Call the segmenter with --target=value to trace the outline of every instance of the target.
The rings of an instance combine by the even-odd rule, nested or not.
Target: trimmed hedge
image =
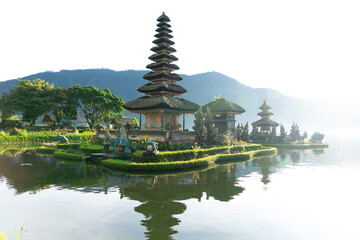
[[[34,149],[37,151],[35,152],[39,153],[48,154],[52,154],[56,151],[58,150],[56,148],[46,147],[38,147]]]
[[[142,151],[138,154],[136,153],[132,154],[132,162],[142,163],[151,162],[165,162],[184,161],[201,158],[218,154],[224,154],[237,153],[241,152],[248,151],[258,150],[262,148],[262,145],[258,144],[253,144],[249,145],[240,145],[230,146],[218,147],[206,149],[196,149],[192,150],[174,151],[160,152],[155,156],[151,158],[142,158]]]
[[[4,135],[0,135],[0,144],[5,144],[24,143],[28,143],[49,142],[58,142],[57,135],[41,134],[30,134],[28,135],[20,135],[14,136]],[[69,139],[69,141],[78,142],[88,142],[95,135],[93,134],[64,134],[65,137]]]
[[[210,166],[212,164],[211,160],[216,156],[212,156],[202,159],[185,161],[177,162],[170,162],[148,163],[131,163],[127,161],[108,159],[110,160],[103,160],[101,163],[107,167],[130,171],[155,171],[153,172],[162,171],[172,171],[185,170],[194,168],[198,168]]]
[[[80,148],[82,144],[80,143],[73,143],[65,144],[59,143],[58,145],[57,143],[57,148],[62,149],[66,149],[70,148],[74,149],[78,149]]]
[[[102,145],[89,145],[87,146],[83,146],[82,149],[84,151],[85,155],[90,155],[92,153],[100,153],[104,150],[104,146]]]
[[[217,163],[229,162],[240,161],[245,161],[249,160],[254,157],[267,156],[273,155],[277,153],[277,148],[267,148],[269,149],[264,149],[245,152],[232,154],[220,154],[201,158],[192,160],[182,161],[165,162],[137,163],[127,161],[110,159],[108,160],[103,160],[101,163],[105,166],[116,169],[130,171],[160,172],[163,171],[179,171],[191,169],[195,168],[208,167]]]
[[[83,155],[81,154],[77,154],[67,153],[63,151],[59,150],[59,151],[54,152],[54,157],[56,158],[69,160],[78,161],[82,161],[83,159]]]

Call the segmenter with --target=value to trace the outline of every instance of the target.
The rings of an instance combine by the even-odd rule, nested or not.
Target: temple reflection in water
[[[58,190],[69,190],[105,194],[119,192],[119,199],[127,198],[141,203],[133,209],[144,216],[140,224],[146,228],[145,236],[149,239],[171,239],[177,232],[174,227],[180,224],[179,216],[187,210],[184,201],[191,199],[203,201],[211,198],[223,202],[231,201],[235,196],[239,196],[245,189],[240,186],[239,179],[254,173],[259,174],[259,179],[265,186],[271,182],[271,174],[280,170],[283,165],[296,165],[300,158],[300,154],[309,154],[302,151],[279,151],[278,156],[258,159],[249,162],[224,165],[207,170],[169,175],[136,175],[110,172],[100,166],[58,161],[54,160],[51,156],[37,155],[31,151],[21,153],[13,150],[2,152],[0,156],[0,180],[6,180],[7,185],[16,190],[16,195],[28,192],[35,194],[40,191],[56,186]],[[313,154],[322,154],[318,152]]]

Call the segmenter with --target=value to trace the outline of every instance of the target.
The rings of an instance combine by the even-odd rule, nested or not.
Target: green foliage
[[[127,161],[108,159],[110,160],[103,160],[101,163],[105,166],[116,169],[130,171],[158,172],[175,171],[182,171],[197,168],[208,167],[217,163],[229,162],[234,161],[244,161],[249,160],[254,157],[267,156],[276,154],[277,152],[276,148],[270,148],[254,151],[241,153],[229,154],[219,154],[211,156],[208,156],[197,159],[181,161],[165,162],[136,163]]]
[[[69,89],[69,93],[72,99],[72,103],[82,110],[85,114],[85,117],[91,129],[105,120],[107,122],[113,119],[115,115],[119,115],[123,113],[124,109],[123,107],[124,101],[120,98],[110,92],[108,89],[104,90],[100,90],[92,86],[83,86],[76,85]]]
[[[100,153],[104,150],[104,146],[102,145],[86,145],[88,146],[83,146],[82,149],[84,151],[85,155],[90,155],[92,153]]]
[[[293,141],[298,141],[300,138],[300,130],[298,125],[294,123],[293,123],[292,127],[291,125],[290,136],[291,136]]]
[[[19,80],[18,85],[15,85],[8,95],[3,95],[1,99],[1,107],[4,108],[4,103],[7,105],[4,112],[8,113],[19,112],[22,114],[23,120],[29,122],[33,127],[37,118],[46,113],[51,109],[53,103],[49,93],[53,89],[53,85],[48,83],[40,79],[36,79],[32,81],[26,80]]]
[[[281,142],[284,143],[286,140],[287,133],[284,126],[281,124],[280,131]]]
[[[323,139],[325,135],[319,132],[315,132],[311,137],[311,142],[321,142]]]
[[[105,166],[112,168],[123,170],[132,171],[158,172],[165,171],[178,171],[196,168],[206,167],[210,165],[212,163],[206,159],[204,160],[196,160],[177,162],[155,163],[131,163],[127,161],[115,160],[103,160],[101,163]]]
[[[230,146],[218,147],[206,149],[198,149],[178,151],[161,152],[152,158],[142,158],[142,153],[137,153],[132,155],[132,162],[164,162],[183,161],[200,158],[213,155],[220,154],[230,154],[246,151],[260,150],[262,146],[259,144],[252,144],[250,145],[240,145]]]
[[[218,136],[218,132],[214,129],[213,116],[209,107],[207,107],[205,112],[204,112],[201,107],[196,113],[195,111],[195,117],[193,129],[197,134],[197,139],[201,142],[214,142],[216,141]]]
[[[3,121],[4,120],[10,120],[11,116],[12,116],[16,113],[15,112],[12,107],[11,100],[9,94],[5,93],[3,93],[0,99],[0,110],[1,114],[0,115]]]
[[[176,143],[170,142],[159,142],[158,145],[158,150],[161,151],[171,151],[188,150],[200,148],[204,145],[202,144],[197,144],[199,143],[195,141],[195,142],[188,143],[190,142],[174,142]]]
[[[48,154],[52,154],[56,151],[58,150],[56,148],[46,147],[38,147],[36,148],[35,149],[37,153]]]
[[[78,149],[80,148],[82,144],[80,143],[73,143],[65,144],[59,143],[58,145],[57,143],[57,148],[62,149],[70,149],[68,148],[74,149]]]
[[[58,88],[50,90],[49,92],[49,96],[51,100],[51,107],[50,111],[51,111],[55,119],[55,126],[57,126],[62,119],[68,119],[75,120],[77,116],[76,107],[74,103],[71,99],[70,94],[68,89]]]
[[[219,134],[218,139],[218,144],[224,146],[226,146],[230,145],[230,134],[228,131],[227,133],[223,133]]]
[[[19,129],[15,128],[14,128],[10,130],[9,135],[12,136],[22,135],[21,131]]]
[[[35,144],[33,143],[54,142],[58,142],[57,135],[58,133],[49,134],[40,132],[41,133],[29,133],[26,135],[8,136],[10,135],[0,135],[0,144],[11,144],[26,143],[30,143]],[[74,142],[89,142],[95,134],[66,134],[66,133],[62,135],[69,139],[69,141]]]
[[[53,157],[60,159],[64,159],[78,161],[82,161],[83,159],[83,155],[81,154],[68,153],[63,150],[59,150],[55,152],[54,153]]]
[[[247,121],[244,127],[242,124],[237,126],[235,130],[236,138],[239,142],[239,140],[246,141],[246,142],[249,141],[249,125]]]

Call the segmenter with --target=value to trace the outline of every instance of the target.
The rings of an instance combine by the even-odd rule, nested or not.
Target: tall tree
[[[52,88],[53,90],[53,85],[48,83],[40,79],[36,79],[32,81],[26,80],[19,80],[19,84],[14,86],[14,89],[11,90],[9,95],[4,97],[8,103],[8,108],[13,112],[19,112],[22,116],[23,120],[29,122],[31,126],[34,126],[37,118],[46,113],[50,110],[53,104],[50,97],[49,93]]]
[[[55,119],[55,125],[56,125],[63,119],[76,119],[77,115],[75,102],[72,99],[69,92],[69,89],[59,88],[53,88],[49,93],[49,98],[50,96],[52,102],[51,107],[51,112],[53,115]]]
[[[290,135],[291,136],[293,141],[298,141],[300,138],[300,131],[299,126],[295,123],[293,121],[293,125],[291,126]]]
[[[202,112],[202,108],[198,108],[200,109],[194,114],[195,116],[194,124],[193,128],[197,135],[198,140],[202,142],[207,140],[203,138],[203,133],[202,135],[203,129],[207,128],[205,126],[204,113]]]
[[[124,102],[122,99],[111,93],[108,89],[100,90],[92,86],[82,86],[76,85],[69,89],[70,95],[73,103],[85,113],[85,117],[91,129],[105,120],[112,117],[117,114],[118,115],[122,114],[124,110],[123,106]]]
[[[286,139],[287,133],[284,126],[281,124],[280,130],[281,142],[284,143],[285,143]]]
[[[243,129],[242,138],[243,141],[249,141],[249,125],[247,121]]]
[[[0,118],[1,116],[2,120],[6,120],[8,119],[15,113],[13,109],[11,104],[11,100],[8,93],[3,93],[0,99]]]

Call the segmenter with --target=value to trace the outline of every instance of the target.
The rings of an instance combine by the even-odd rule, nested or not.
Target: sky
[[[360,0],[303,0],[299,1],[285,0],[255,0],[249,1],[235,0],[212,1],[136,0],[131,1],[111,0],[94,1],[90,0],[31,0],[1,0],[0,5],[0,81],[10,80],[45,71],[56,71],[67,69],[107,68],[115,70],[142,69],[151,62],[148,58],[151,54],[156,26],[156,19],[163,12],[170,16],[176,51],[174,55],[180,59],[175,63],[181,68],[176,73],[187,74],[195,74],[211,71],[217,71],[233,78],[249,86],[259,88],[273,88],[287,95],[298,97],[320,98],[327,101],[352,103],[358,91],[357,85],[360,79]]]

